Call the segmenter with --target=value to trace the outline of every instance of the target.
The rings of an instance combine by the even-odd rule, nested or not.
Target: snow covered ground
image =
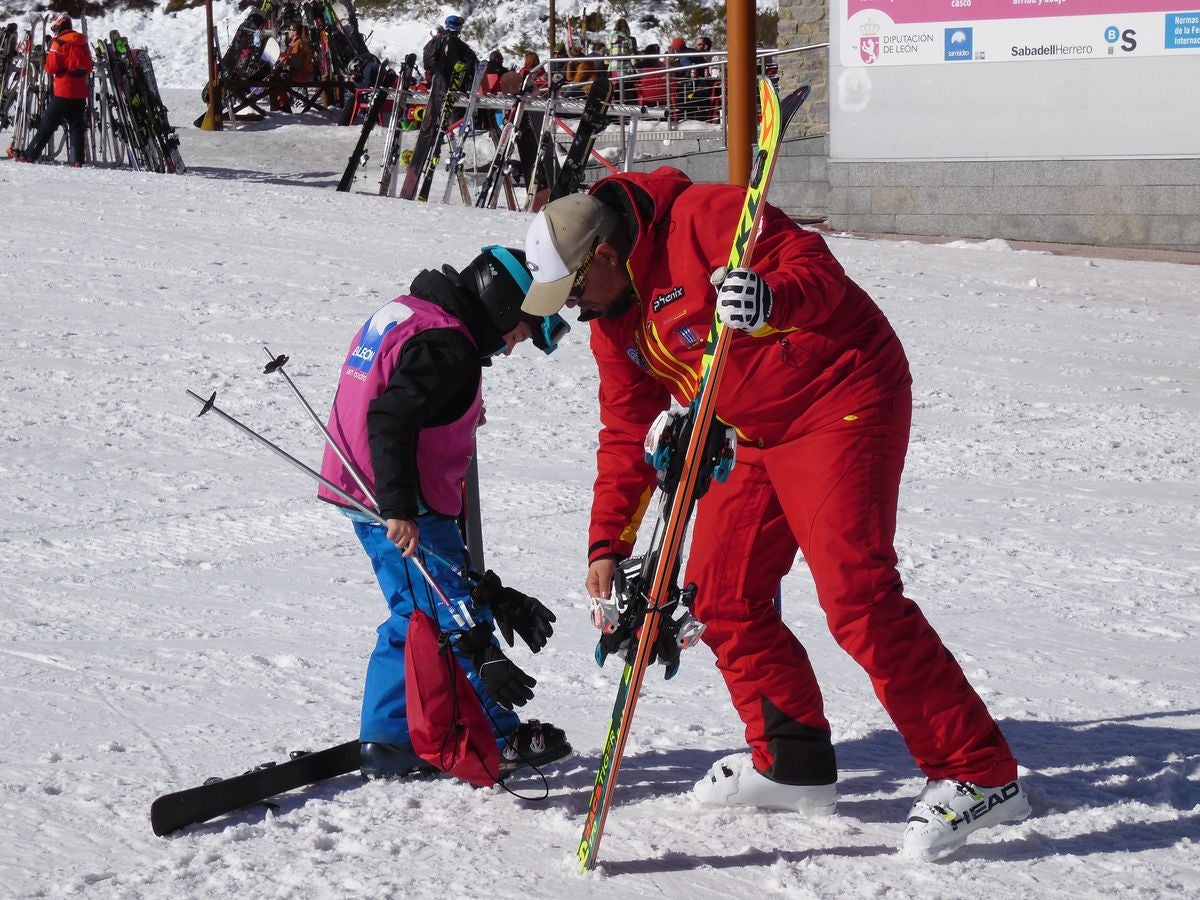
[[[284,383],[262,374],[264,348],[291,356],[290,374],[318,410],[327,407],[346,344],[360,322],[427,265],[465,263],[485,243],[521,243],[528,216],[334,192],[354,135],[309,120],[216,134],[181,128],[189,177],[0,163],[0,509],[0,834],[0,897],[675,897],[1193,897],[1200,894],[1200,477],[1200,379],[1195,356],[1200,267],[1017,252],[1003,243],[938,245],[833,237],[832,248],[893,319],[914,365],[916,409],[898,536],[905,582],[1001,721],[1024,767],[1037,814],[1022,824],[981,831],[950,861],[922,866],[895,855],[903,815],[922,781],[859,671],[828,637],[802,563],[784,583],[784,616],[808,646],[825,688],[842,770],[840,814],[829,820],[697,808],[686,791],[715,758],[742,747],[741,731],[706,648],[688,651],[677,679],[648,678],[596,873],[577,876],[573,858],[619,670],[595,667],[581,579],[597,422],[595,374],[582,325],[550,359],[525,346],[488,372],[480,457],[488,564],[559,612],[558,632],[543,654],[513,653],[540,681],[526,714],[566,727],[577,755],[549,769],[549,797],[540,801],[445,781],[364,785],[351,775],[161,840],[151,834],[147,811],[156,795],[356,735],[360,677],[385,605],[347,523],[315,501],[310,482],[184,395],[218,391],[218,404],[312,464],[322,443]],[[195,90],[166,96],[181,125],[200,112]],[[541,784],[525,777],[512,787],[536,799]],[[371,191],[379,172],[369,163],[360,188]]]

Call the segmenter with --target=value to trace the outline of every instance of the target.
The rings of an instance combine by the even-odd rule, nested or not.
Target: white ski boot
[[[694,785],[693,793],[702,804],[709,806],[740,807],[754,807],[797,812],[807,816],[830,816],[836,811],[837,793],[835,784],[813,785],[793,785],[772,781],[761,774],[754,768],[750,754],[744,753],[727,756],[713,764],[706,776]]]
[[[904,831],[901,850],[904,855],[924,861],[938,860],[960,847],[975,829],[1005,822],[1018,821],[1027,817],[1031,811],[1027,794],[1017,778],[1007,784],[995,787],[985,787],[962,781],[945,780],[929,781],[910,809]]]

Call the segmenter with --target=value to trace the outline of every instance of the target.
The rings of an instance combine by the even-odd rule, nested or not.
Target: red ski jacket
[[[624,212],[633,240],[628,266],[637,300],[622,317],[592,321],[591,347],[599,368],[601,429],[589,540],[589,562],[608,555],[628,557],[653,490],[654,472],[644,458],[643,441],[653,419],[674,400],[686,406],[694,396],[717,297],[710,273],[726,264],[746,191],[742,187],[724,184],[694,184],[682,171],[665,166],[650,173],[622,173],[597,182],[590,193]],[[719,419],[735,428],[740,441],[770,447],[847,416],[911,384],[907,361],[899,341],[880,309],[845,273],[819,234],[801,228],[778,209],[768,204],[751,266],[771,288],[774,306],[764,335],[735,334],[731,342],[716,412]]]
[[[88,76],[93,68],[93,60],[85,38],[78,32],[67,29],[60,32],[51,42],[45,61],[45,72],[54,76],[53,85],[53,93],[55,97],[67,99],[85,99],[88,95]]]

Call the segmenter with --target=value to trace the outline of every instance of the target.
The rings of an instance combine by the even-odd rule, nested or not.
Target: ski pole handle
[[[342,464],[373,507],[378,511],[379,505],[373,493],[367,486],[363,477],[334,439],[320,418],[292,380],[284,367],[289,358],[285,355],[276,356],[264,345],[264,350],[271,361],[264,369],[264,374],[279,373],[289,386]]]

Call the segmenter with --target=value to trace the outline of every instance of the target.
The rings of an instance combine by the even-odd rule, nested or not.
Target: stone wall
[[[1173,159],[880,162],[829,162],[829,225],[838,230],[1016,240],[1188,251],[1200,251],[1200,158]]]
[[[797,220],[812,222],[825,220],[829,216],[830,187],[828,169],[828,137],[822,134],[809,137],[792,137],[784,140],[770,189],[769,202],[782,209]],[[727,152],[723,149],[703,149],[701,142],[694,140],[673,140],[670,153],[640,158],[632,167],[638,171],[650,171],[665,164],[681,169],[695,181],[726,181],[728,176]]]
[[[809,84],[812,88],[804,119],[794,132],[806,136],[827,134],[829,127],[828,54],[824,51],[790,53],[780,57],[780,92],[786,93],[804,84]],[[829,42],[829,27],[826,3],[815,0],[779,0],[778,46],[781,50]]]

